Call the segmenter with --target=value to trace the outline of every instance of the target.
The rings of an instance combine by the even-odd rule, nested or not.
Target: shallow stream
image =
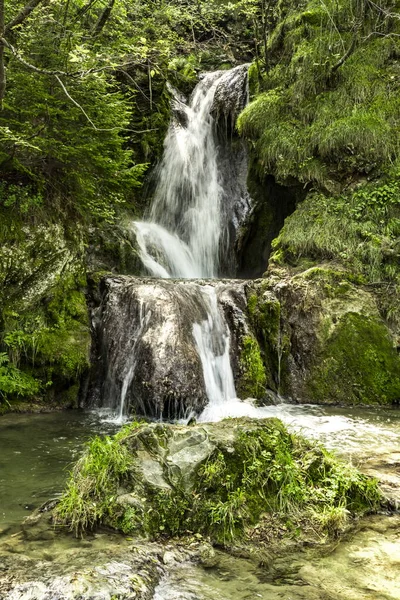
[[[189,564],[168,564],[168,573],[156,589],[154,600],[245,600],[256,597],[266,600],[285,599],[332,600],[399,600],[400,594],[400,516],[377,515],[363,521],[359,530],[325,553],[312,555],[309,550],[289,555],[262,567],[253,562],[218,553],[214,564],[208,569]],[[65,412],[61,413],[30,415],[8,415],[0,419],[0,535],[0,567],[3,556],[19,556],[26,560],[50,561],[54,568],[68,556],[68,569],[76,562],[77,568],[84,560],[84,550],[97,551],[102,556],[101,547],[124,549],[127,540],[105,539],[104,534],[82,541],[59,535],[46,542],[13,537],[22,519],[44,501],[59,494],[65,481],[69,465],[76,459],[85,441],[93,434],[107,434],[116,431],[117,425],[91,413]],[[348,409],[282,404],[262,409],[263,416],[278,416],[292,428],[303,431],[306,436],[315,437],[368,472],[379,477],[387,494],[395,500],[400,501],[400,411],[393,409]],[[37,597],[27,595],[32,600]]]
[[[17,525],[36,508],[47,500],[56,496],[62,489],[71,463],[75,461],[85,441],[92,435],[116,432],[117,426],[102,420],[96,414],[77,411],[64,411],[44,414],[9,414],[0,418],[0,533]]]
[[[328,547],[324,552],[307,549],[268,562],[261,567],[256,562],[229,556],[217,551],[216,559],[208,569],[189,563],[173,562],[167,566],[167,574],[156,588],[154,600],[246,600],[257,598],[268,600],[399,600],[400,593],[400,515],[377,515],[363,520],[358,530],[347,537],[336,548]],[[27,561],[26,567],[48,561],[49,573],[54,569],[81,568],[89,559],[94,565],[104,557],[104,548],[108,553],[129,552],[128,542],[115,535],[101,533],[85,540],[75,540],[70,536],[54,535],[49,541],[18,538],[18,524],[33,509],[49,498],[59,495],[65,481],[70,463],[75,460],[90,435],[113,433],[118,426],[92,413],[66,412],[34,415],[7,415],[0,420],[0,532],[0,562],[10,560]],[[350,409],[282,404],[262,409],[263,416],[278,416],[291,428],[301,430],[305,435],[320,439],[328,446],[360,466],[362,470],[380,477],[386,494],[396,501],[400,501],[400,479],[398,468],[400,461],[400,411],[386,408],[372,409]],[[35,600],[37,596],[27,594],[14,597]],[[104,591],[100,599],[112,598]],[[14,598],[0,593],[0,598]],[[23,561],[18,569],[24,573]]]

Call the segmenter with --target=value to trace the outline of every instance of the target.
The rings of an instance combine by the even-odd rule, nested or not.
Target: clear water
[[[207,569],[191,564],[175,564],[168,568],[169,574],[157,587],[153,600],[246,600],[260,598],[266,600],[400,600],[400,516],[377,515],[364,520],[359,531],[328,552],[317,553],[308,549],[276,559],[261,567],[254,562],[218,553],[216,563]],[[35,415],[8,415],[0,419],[0,533],[9,534],[31,510],[61,492],[70,465],[77,457],[88,437],[94,434],[108,434],[116,431],[116,425],[97,415],[73,412]],[[376,475],[381,476],[388,464],[399,465],[400,441],[400,411],[389,408],[351,408],[281,405],[262,409],[265,413],[282,418],[290,428],[303,431],[305,435],[320,439],[330,447],[365,467],[371,459]],[[44,541],[26,541],[19,537],[4,535],[0,540],[0,550],[48,565],[70,563],[87,568],[84,551],[98,548],[99,554],[92,565],[100,564],[106,550],[110,559],[128,542],[121,538],[111,539],[101,535],[89,540],[75,540],[71,537],[57,536],[51,543]],[[400,494],[400,477],[396,471],[393,483]]]
[[[0,533],[18,524],[36,508],[47,500],[58,496],[62,490],[71,464],[75,461],[85,442],[92,434],[113,433],[116,429],[115,424],[103,422],[97,415],[73,411],[44,414],[11,414],[0,417]]]

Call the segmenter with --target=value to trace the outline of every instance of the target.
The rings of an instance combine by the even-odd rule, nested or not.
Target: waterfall
[[[163,158],[158,173],[158,182],[148,221],[134,223],[143,264],[152,275],[163,278],[215,278],[220,272],[220,258],[229,248],[229,230],[226,215],[222,208],[223,190],[218,164],[218,154],[214,119],[212,113],[216,93],[221,94],[222,102],[218,103],[224,107],[224,99],[230,98],[231,113],[239,112],[242,107],[244,86],[247,100],[247,66],[242,66],[227,72],[222,71],[206,74],[196,87],[188,107],[176,98],[180,117],[172,122],[165,141]],[[230,362],[230,333],[219,306],[215,289],[211,286],[200,288],[204,302],[208,307],[206,320],[193,323],[193,335],[201,361],[206,392],[209,403],[218,405],[236,397],[233,373]],[[242,88],[242,95],[237,90],[238,81]]]
[[[199,323],[194,323],[193,328],[193,334],[201,361],[204,377],[207,396],[210,404],[220,404],[236,397],[236,392],[234,382],[233,374],[230,362],[230,337],[229,330],[222,316],[219,308],[215,288],[208,286],[203,289],[204,296],[208,296],[209,300],[207,319]]]
[[[226,101],[235,116],[247,101],[247,64],[229,70],[205,74],[195,89],[187,106],[179,98],[175,98],[175,114],[168,131],[164,144],[164,154],[157,172],[157,184],[148,220],[134,224],[143,264],[152,276],[158,277],[189,278],[214,278],[220,276],[221,260],[226,262],[233,241],[231,231],[237,229],[250,207],[247,192],[240,192],[239,197],[229,189],[229,197],[224,190],[220,151],[217,144],[216,125],[213,114],[223,111]],[[231,96],[233,89],[236,94],[234,106]],[[229,180],[236,178],[229,172]],[[216,94],[220,99],[216,106]]]
[[[222,274],[233,275],[226,266],[235,264],[232,258],[236,234],[251,207],[244,181],[247,170],[246,154],[227,150],[229,139],[222,139],[216,121],[223,115],[233,124],[237,115],[247,102],[247,64],[230,70],[205,74],[194,90],[188,104],[175,94],[172,119],[164,144],[164,154],[156,173],[157,182],[152,203],[146,220],[132,223],[142,263],[148,274],[156,279],[107,278],[100,338],[107,372],[106,385],[100,386],[101,404],[119,405],[119,421],[127,414],[131,404],[139,413],[158,418],[185,418],[191,413],[201,413],[207,405],[219,406],[236,398],[236,394],[230,354],[235,355],[238,347],[232,348],[231,334],[225,318],[220,294],[233,294],[242,306],[236,310],[244,317],[245,295],[242,283],[226,285],[210,282]]]

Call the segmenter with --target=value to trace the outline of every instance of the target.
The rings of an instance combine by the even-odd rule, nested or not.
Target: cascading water
[[[193,334],[201,361],[208,400],[212,404],[220,404],[228,401],[236,396],[233,374],[230,362],[230,339],[229,330],[219,311],[217,296],[214,288],[210,286],[205,286],[203,290],[204,295],[209,297],[209,307],[207,319],[199,323],[194,323],[193,328]]]
[[[243,187],[243,154],[240,159],[240,169],[235,169],[235,158],[227,162],[227,149],[222,150],[213,113],[219,117],[227,110],[233,123],[238,113],[247,102],[247,64],[230,70],[205,74],[195,89],[188,106],[175,96],[172,121],[164,144],[164,155],[157,172],[156,190],[147,220],[133,223],[142,263],[149,274],[159,280],[135,280],[138,284],[109,281],[107,304],[102,319],[101,345],[107,366],[106,382],[99,394],[102,398],[101,404],[115,405],[118,396],[119,420],[128,412],[130,403],[137,411],[160,418],[183,418],[194,411],[199,413],[207,403],[218,406],[236,397],[233,372],[230,360],[231,336],[218,295],[224,292],[219,284],[205,284],[203,280],[231,274],[225,265],[231,264],[236,233],[250,209],[248,193]],[[166,279],[197,279],[201,281],[162,283]],[[244,310],[244,293],[242,287],[236,296],[241,297]],[[152,315],[145,321],[143,314]]]
[[[230,230],[237,228],[249,208],[248,199],[243,199],[243,193],[236,199],[234,193],[227,197],[224,190],[213,113],[214,99],[219,90],[227,90],[241,82],[241,91],[237,90],[235,108],[243,107],[247,99],[247,64],[228,71],[222,71],[206,74],[194,90],[190,104],[186,105],[176,98],[179,119],[173,119],[164,144],[164,155],[157,174],[158,181],[148,221],[134,223],[143,264],[151,274],[157,277],[190,278],[214,278],[220,276],[220,265],[230,248]]]
[[[218,153],[214,120],[212,114],[214,98],[218,88],[230,90],[231,84],[247,82],[247,65],[225,72],[207,73],[194,90],[188,107],[178,99],[180,120],[173,121],[166,138],[164,155],[158,174],[158,183],[148,221],[134,223],[143,264],[155,277],[213,278],[219,275],[220,257],[229,249],[229,236],[228,221],[222,209],[223,190],[218,165]],[[230,343],[229,330],[219,307],[215,289],[211,286],[200,286],[199,291],[207,308],[207,319],[193,324],[192,332],[201,361],[206,391],[209,403],[218,405],[236,397],[234,379],[229,357]],[[243,98],[236,94],[235,109],[239,108]]]

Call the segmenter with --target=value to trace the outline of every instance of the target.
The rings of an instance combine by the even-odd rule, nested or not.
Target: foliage
[[[245,397],[256,398],[261,398],[265,393],[265,389],[267,380],[258,342],[253,336],[244,336],[242,341],[243,347],[240,358],[242,372],[242,376],[240,382],[240,394]]]
[[[365,185],[354,191],[331,197],[321,193],[311,193],[307,198],[287,220],[273,246],[282,259],[292,265],[299,264],[304,257],[309,257],[317,261],[331,259],[341,262],[345,268],[366,283],[373,283],[380,296],[380,303],[383,314],[392,324],[400,324],[399,290],[400,282],[400,186],[398,182],[398,171],[396,167],[386,179],[374,184]]]
[[[121,443],[121,436],[112,438],[107,436],[103,438],[96,437],[87,444],[86,450],[81,458],[76,464],[70,476],[66,492],[57,507],[57,518],[62,521],[68,519],[71,529],[78,534],[84,529],[91,528],[108,515],[112,513],[113,503],[117,492],[118,484],[122,479],[131,476],[132,462],[126,446]]]
[[[1,337],[1,346],[7,353],[8,360],[7,369],[9,377],[18,378],[18,386],[9,385],[3,389],[3,397],[10,400],[18,396],[48,396],[54,389],[60,397],[63,391],[75,384],[88,365],[90,339],[85,295],[77,288],[79,284],[76,276],[71,274],[62,278],[51,288],[47,289],[48,295],[45,302],[35,307],[17,309],[5,308],[2,313],[3,329]]]
[[[376,4],[346,0],[339,4],[333,1],[308,0],[307,2],[281,2],[268,41],[270,65],[256,89],[260,92],[239,117],[239,131],[253,143],[261,171],[274,174],[279,181],[285,182],[291,177],[333,191],[348,173],[376,173],[398,155],[399,149],[396,129],[399,125],[398,87],[399,25],[391,0],[384,0]],[[362,6],[366,7],[364,14],[360,13]],[[345,57],[339,68],[339,60]]]
[[[310,256],[317,259],[339,258],[347,268],[364,275],[371,283],[386,280],[396,282],[398,277],[397,268],[400,256],[400,248],[398,242],[400,231],[400,187],[396,178],[386,183],[364,187],[354,192],[332,197],[315,193],[309,195],[307,199],[288,220],[274,244],[275,249],[282,248],[288,260],[296,262],[303,256]]]
[[[7,403],[7,397],[14,396],[22,396],[27,397],[34,396],[40,391],[40,382],[28,374],[23,372],[11,363],[7,354],[3,352],[0,352],[0,399],[4,399]]]
[[[136,454],[141,433],[145,429],[136,423],[129,425],[115,438],[94,439],[72,471],[66,490],[56,511],[56,521],[64,524],[77,533],[101,523],[110,524],[126,533],[141,532],[153,537],[183,535],[189,531],[209,535],[214,542],[227,544],[254,531],[253,527],[262,532],[262,520],[266,513],[273,514],[277,522],[291,519],[299,523],[305,514],[319,530],[333,534],[343,527],[343,517],[376,509],[381,498],[376,481],[361,474],[354,468],[340,462],[320,446],[288,432],[278,419],[268,419],[246,428],[246,423],[238,420],[234,438],[228,447],[221,442],[199,468],[190,489],[168,479],[168,466],[164,465],[164,474],[171,488],[162,488],[143,481],[140,469],[140,459]],[[117,489],[122,487],[131,492],[132,501],[126,506],[116,502]],[[165,426],[158,429],[160,447],[165,448],[165,435],[170,435]]]
[[[158,157],[169,118],[169,95],[166,80],[185,90],[192,89],[199,70],[227,61],[226,45],[241,45],[237,38],[237,29],[246,29],[240,24],[252,2],[200,2],[197,6],[184,5],[178,0],[160,3],[122,0],[110,3],[111,9],[107,14],[107,1],[91,2],[54,0],[40,3],[22,23],[6,32],[7,87],[0,119],[0,172],[10,188],[5,190],[6,197],[12,198],[16,185],[29,185],[33,190],[32,198],[40,196],[59,216],[112,221],[122,204],[133,209],[137,200],[135,191],[141,184],[149,162]],[[5,0],[6,22],[11,22],[24,6],[24,2]],[[248,31],[244,36],[244,49],[252,42]]]

